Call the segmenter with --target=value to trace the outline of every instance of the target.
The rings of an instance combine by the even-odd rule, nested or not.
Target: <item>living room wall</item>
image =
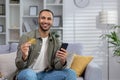
[[[69,42],[77,43],[81,43],[83,46],[83,53],[86,55],[93,55],[94,57],[95,62],[96,62],[102,67],[103,73],[103,80],[107,80],[108,78],[108,63],[107,59],[108,55],[107,56],[106,49],[107,51],[106,45],[100,37],[101,34],[103,34],[103,30],[101,28],[100,29],[96,23],[96,18],[99,14],[103,7],[102,4],[103,6],[102,0],[89,0],[89,4],[85,7],[83,8],[79,8],[75,6],[73,0],[65,0],[64,3],[64,31],[63,40]],[[110,80],[119,80],[120,78],[119,74],[118,76],[119,71],[116,69],[119,69],[118,63],[116,63],[112,58],[111,52],[110,54],[111,61],[110,64],[109,63],[110,68],[109,70],[111,73],[109,75]],[[117,1],[119,1],[120,4],[120,0],[103,0],[104,4],[104,10],[118,10]],[[112,65],[115,64],[115,66]],[[100,26],[103,27],[105,26]],[[68,3],[69,1],[69,5]],[[113,60],[113,63],[112,61]]]
[[[109,74],[110,80],[120,80],[120,75],[119,77],[120,71],[119,72],[120,64],[120,63],[117,62],[117,58],[115,57],[113,57],[112,52],[110,49],[110,61],[108,62],[110,62],[109,66],[110,66]],[[116,0],[118,4],[117,5],[118,9],[117,7],[118,13],[118,25],[120,25],[120,3],[119,5],[120,1],[120,0]],[[120,30],[119,29],[119,31],[120,31]]]

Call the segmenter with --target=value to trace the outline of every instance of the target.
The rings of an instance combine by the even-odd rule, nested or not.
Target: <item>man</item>
[[[40,11],[38,19],[39,26],[38,30],[36,30],[29,32],[21,37],[20,40],[17,53],[16,61],[16,65],[18,69],[18,71],[17,76],[16,76],[18,80],[76,80],[76,76],[74,72],[70,69],[66,69],[67,61],[66,62],[67,55],[67,51],[64,49],[62,47],[60,51],[59,48],[59,42],[57,38],[55,36],[50,33],[50,29],[53,23],[53,12],[47,9],[44,9]],[[33,38],[37,41],[35,42],[37,43],[33,44],[29,41],[27,41],[31,38]]]

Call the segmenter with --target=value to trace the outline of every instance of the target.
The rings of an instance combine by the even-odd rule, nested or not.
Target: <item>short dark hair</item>
[[[53,12],[51,10],[47,9],[42,9],[39,13],[39,17],[40,15],[43,11],[45,11],[49,12],[53,15],[51,16],[54,16]]]

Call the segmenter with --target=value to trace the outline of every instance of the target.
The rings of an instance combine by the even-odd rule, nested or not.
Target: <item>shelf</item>
[[[2,45],[6,44],[6,18],[7,20],[6,15],[6,0],[0,0],[0,29],[1,29],[3,30],[0,30],[1,31],[3,32],[0,32],[0,45]],[[2,27],[3,28],[1,28],[1,27]]]
[[[20,4],[15,4],[11,3],[11,4],[8,5],[10,6],[20,6]]]
[[[7,33],[5,32],[0,32],[0,35],[5,35]]]
[[[51,10],[52,12],[53,10],[54,16],[54,21],[56,22],[53,22],[53,26],[51,27],[51,31],[54,32],[55,32],[60,36],[59,39],[61,42],[63,39],[63,17],[62,19],[63,15],[63,0],[45,0],[47,1],[46,4],[46,8]]]
[[[7,42],[11,43],[18,43],[20,41],[18,40],[11,40]]]
[[[38,18],[38,16],[23,16],[23,18]]]
[[[12,27],[14,28],[9,28],[9,30],[19,30],[21,28],[17,27]]]
[[[0,15],[0,18],[5,18],[7,16],[3,15]]]
[[[58,4],[52,3],[54,4],[49,3],[45,5],[48,6],[63,6],[63,4],[62,3]]]
[[[0,25],[4,26],[3,27],[3,32],[0,33],[0,45],[3,44],[7,44],[13,42],[19,42],[19,40],[20,36],[26,32],[28,32],[28,28],[30,28],[29,32],[30,31],[38,28],[39,25],[38,22],[39,11],[43,9],[49,9],[53,12],[55,16],[60,16],[61,18],[59,19],[61,19],[59,22],[58,18],[56,21],[58,21],[55,23],[59,23],[60,22],[60,26],[59,24],[58,27],[53,27],[52,26],[51,31],[56,31],[61,35],[60,40],[62,40],[63,28],[63,23],[62,25],[63,21],[62,19],[63,15],[63,0],[62,1],[62,2],[58,0],[57,1],[55,0],[19,0],[19,2],[13,2],[15,1],[11,2],[10,0],[2,0],[0,3],[5,5],[5,15],[0,15]],[[35,11],[33,10],[37,11],[35,13],[32,13],[36,15],[34,16],[30,16],[30,14],[31,6],[33,6],[32,8],[33,12]],[[24,25],[26,22],[28,24],[26,25]],[[36,7],[34,10],[34,6],[36,6]],[[27,26],[27,30],[26,27],[26,26]],[[56,26],[55,24],[54,26]]]

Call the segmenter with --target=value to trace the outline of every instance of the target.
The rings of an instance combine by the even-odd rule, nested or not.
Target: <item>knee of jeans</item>
[[[22,70],[18,75],[18,77],[31,77],[36,76],[36,73],[31,69],[24,69],[26,70]]]
[[[65,69],[68,75],[69,74],[76,76],[76,72],[72,69]]]
[[[76,73],[73,69],[69,69],[70,71],[71,72],[75,74]]]

